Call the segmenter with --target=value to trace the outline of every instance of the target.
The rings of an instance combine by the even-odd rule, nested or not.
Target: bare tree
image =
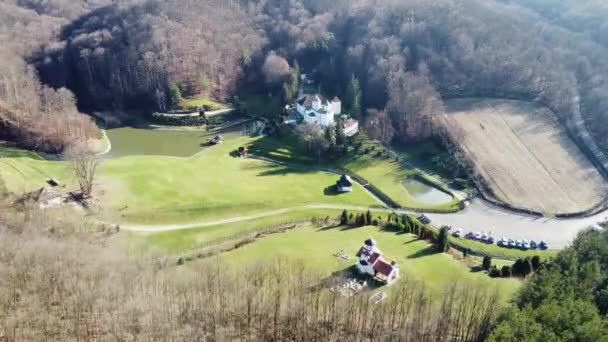
[[[266,58],[262,69],[267,83],[272,84],[278,84],[288,79],[290,75],[291,70],[288,62],[283,57],[279,56],[273,51],[271,51]]]
[[[83,197],[86,198],[91,196],[95,179],[97,168],[99,164],[99,160],[96,155],[81,145],[74,145],[69,147],[64,154],[65,159],[70,160],[72,169],[79,184],[80,190]]]
[[[390,143],[394,136],[395,132],[392,121],[388,115],[385,111],[379,111],[375,109],[370,109],[365,123],[365,129],[370,137],[379,141],[384,144]]]

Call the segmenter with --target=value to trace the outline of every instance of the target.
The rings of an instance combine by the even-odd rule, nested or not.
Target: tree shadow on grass
[[[472,265],[474,266],[469,266],[471,274],[472,273],[478,273],[483,271],[482,266],[480,265]]]
[[[314,170],[302,169],[268,163],[249,163],[241,165],[241,169],[248,171],[260,171],[257,176],[272,176],[292,174],[310,174],[315,172]]]
[[[425,257],[440,253],[436,250],[436,249],[430,246],[415,252],[407,257],[409,259],[413,259]]]

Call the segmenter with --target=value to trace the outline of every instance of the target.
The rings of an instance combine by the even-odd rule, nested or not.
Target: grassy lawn
[[[206,97],[194,97],[192,98],[183,99],[179,104],[182,109],[189,109],[204,106],[208,107],[210,111],[222,109],[227,107],[226,105],[212,100]]]
[[[376,155],[377,151],[385,150],[382,146],[361,134],[356,138],[355,143],[361,143],[363,149],[374,147],[374,150],[367,154],[357,154],[351,149],[348,155],[333,163],[325,163],[320,166],[333,167],[340,167],[353,172],[359,175],[379,188],[390,197],[404,207],[427,209],[452,209],[457,207],[458,199],[452,199],[445,202],[427,203],[418,200],[406,188],[403,183],[406,178],[414,176],[423,177],[433,183],[428,177],[422,175],[414,169],[408,167],[403,163],[392,158],[385,159]],[[313,158],[307,156],[300,148],[295,136],[287,132],[281,138],[271,137],[265,138],[255,142],[250,148],[254,153],[278,160],[302,164],[318,164]],[[409,156],[404,154],[405,158],[415,158],[419,157],[411,152]],[[423,145],[424,149],[430,145]],[[435,186],[441,188],[440,184]]]
[[[520,281],[515,279],[491,279],[485,273],[473,272],[463,263],[455,260],[447,254],[438,253],[425,241],[418,240],[410,234],[399,234],[381,230],[376,227],[367,227],[351,229],[334,228],[330,229],[321,229],[306,225],[287,232],[268,236],[250,244],[222,255],[229,265],[236,267],[261,260],[268,261],[279,258],[301,262],[319,271],[324,278],[335,272],[344,270],[353,265],[354,260],[348,261],[334,257],[332,254],[341,249],[353,257],[366,238],[370,237],[376,240],[386,259],[397,261],[401,269],[402,277],[410,277],[423,282],[432,291],[441,292],[450,281],[460,280],[483,286],[497,286],[500,290],[502,299],[506,301],[520,287]]]
[[[54,178],[58,180],[67,187],[75,186],[74,178],[68,164],[64,162],[33,159],[29,157],[7,158],[0,158],[0,183],[4,183],[4,191],[18,193],[29,192],[49,185],[45,182],[50,178]]]
[[[338,210],[324,209],[301,209],[280,215],[274,216],[270,216],[244,222],[239,222],[192,229],[153,233],[128,232],[129,245],[131,250],[136,253],[145,253],[151,251],[158,251],[162,253],[176,254],[180,254],[196,248],[203,248],[218,244],[228,240],[240,239],[245,237],[249,234],[266,230],[274,226],[307,221],[312,217],[317,217],[322,218],[328,216],[335,218],[342,212]]]
[[[335,175],[289,168],[255,160],[237,158],[230,155],[237,147],[249,144],[253,138],[239,137],[208,149],[190,158],[161,157],[157,156],[138,156],[108,160],[102,164],[100,178],[105,201],[110,207],[121,211],[123,221],[154,224],[186,222],[236,216],[257,211],[299,206],[316,203],[374,206],[379,204],[360,188],[351,193],[337,195],[331,190],[336,180]]]
[[[38,154],[32,151],[22,149],[14,147],[6,143],[0,142],[0,158],[28,158],[40,160],[42,159]]]

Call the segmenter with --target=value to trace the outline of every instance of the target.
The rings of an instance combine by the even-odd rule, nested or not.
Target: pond
[[[180,131],[164,130],[142,129],[127,127],[107,130],[107,135],[112,144],[112,150],[103,158],[114,158],[135,155],[155,155],[185,157],[191,156],[206,148],[205,144],[211,138],[220,133],[226,139],[233,137],[240,136],[242,127],[235,127],[231,130],[219,132],[191,131]]]
[[[428,204],[440,204],[449,202],[454,198],[449,194],[416,178],[414,177],[404,179],[403,184],[410,195],[417,201],[421,203]]]

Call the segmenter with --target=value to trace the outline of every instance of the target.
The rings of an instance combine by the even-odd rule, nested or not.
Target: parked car
[[[465,236],[466,239],[474,239],[474,233],[472,232],[468,232]]]
[[[530,242],[530,249],[534,249],[533,250],[538,248],[538,247],[537,243],[533,240],[531,241]]]
[[[475,232],[474,239],[477,240],[481,240],[482,234],[478,232],[476,234]]]
[[[481,241],[485,241],[484,242],[488,239],[488,235],[485,233],[483,233],[481,237]]]
[[[548,245],[543,241],[540,241],[538,245],[539,248],[543,250],[544,250],[548,249]]]
[[[501,247],[506,247],[508,246],[508,242],[506,238],[502,237],[497,243],[498,246]]]
[[[515,241],[511,239],[508,239],[507,247],[508,246],[510,248],[514,248],[515,246]]]
[[[515,243],[515,247],[518,248],[522,248],[522,241],[520,240],[516,240]]]
[[[490,237],[487,238],[486,243],[490,244],[494,244],[495,241],[494,238],[490,236]]]
[[[452,233],[453,236],[456,237],[461,237],[462,235],[462,229],[459,229],[453,232]]]
[[[522,248],[523,250],[527,250],[530,249],[530,243],[526,240],[524,239],[522,242]]]

